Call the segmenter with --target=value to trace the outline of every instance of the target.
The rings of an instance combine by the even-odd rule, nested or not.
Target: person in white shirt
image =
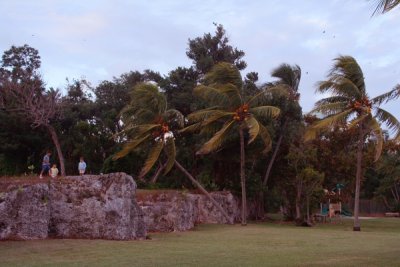
[[[84,158],[82,157],[80,157],[80,161],[78,165],[79,174],[82,175],[84,174],[87,166],[85,162],[84,163]]]

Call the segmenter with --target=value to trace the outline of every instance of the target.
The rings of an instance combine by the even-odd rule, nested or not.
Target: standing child
[[[51,152],[49,151],[48,150],[46,154],[43,158],[42,165],[42,169],[40,175],[40,179],[44,178],[43,177],[43,174],[47,175],[49,173],[50,169],[50,160]]]
[[[56,178],[59,172],[59,171],[56,164],[53,164],[52,168],[50,169],[49,173],[52,178]]]
[[[80,157],[80,161],[78,165],[79,174],[82,175],[85,173],[86,167],[86,163],[84,162],[84,158],[82,157]]]

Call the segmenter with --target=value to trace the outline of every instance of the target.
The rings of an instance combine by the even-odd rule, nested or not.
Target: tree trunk
[[[204,194],[205,194],[214,205],[221,213],[227,220],[229,224],[233,224],[233,222],[229,216],[226,212],[219,204],[211,195],[211,194],[207,192],[203,186],[189,173],[186,169],[175,160],[175,166],[186,175],[197,188]]]
[[[355,191],[354,213],[354,222],[353,231],[360,231],[361,229],[360,227],[359,212],[360,188],[361,184],[362,172],[362,157],[364,141],[364,132],[362,124],[360,127],[360,131],[357,149],[357,165]]]
[[[59,159],[60,168],[61,174],[62,176],[66,176],[64,159],[59,141],[58,136],[53,126],[49,125],[46,125],[46,127],[50,134],[53,142],[55,146],[57,151],[57,155]]]
[[[267,185],[268,179],[269,179],[272,168],[273,165],[280,147],[283,137],[283,133],[281,133],[281,134],[276,145],[272,156],[270,161],[269,162],[266,173],[265,174],[263,181],[263,187],[266,187]]]
[[[307,215],[307,224],[310,225],[311,225],[310,214],[310,197],[311,196],[307,195],[306,200],[306,205],[307,205],[306,209]]]
[[[302,182],[298,182],[297,185],[297,191],[295,203],[296,215],[296,221],[299,222],[301,221],[301,206],[300,208],[302,189]]]
[[[264,218],[265,207],[264,204],[264,189],[266,188],[272,169],[272,167],[274,163],[281,144],[283,139],[283,134],[284,130],[286,127],[287,121],[285,121],[282,127],[280,136],[279,137],[275,147],[274,151],[270,160],[263,180],[262,181],[262,189],[258,194],[258,203],[257,207],[258,207],[257,213],[257,217]]]
[[[242,201],[242,207],[241,222],[242,226],[246,226],[247,224],[246,220],[247,214],[246,192],[245,169],[245,157],[244,142],[244,138],[243,129],[241,126],[239,131],[240,137],[240,175],[241,181]]]
[[[166,166],[166,163],[162,164],[163,163],[160,163],[158,168],[156,172],[153,177],[152,177],[150,182],[153,184],[156,183],[157,180],[159,176]]]

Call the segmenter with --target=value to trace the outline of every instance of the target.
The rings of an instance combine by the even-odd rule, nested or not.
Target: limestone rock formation
[[[34,239],[42,239],[47,237],[48,233],[48,227],[50,215],[48,189],[48,184],[37,184],[28,186],[16,185],[11,187],[9,192],[0,192],[0,240],[7,239],[21,240]]]
[[[169,190],[160,191],[149,191],[139,192],[137,198],[139,206],[143,209],[144,218],[148,231],[155,232],[160,232],[183,231],[191,229],[197,224],[204,223],[226,223],[226,219],[205,195],[192,193]],[[228,214],[233,219],[239,218],[240,212],[237,202],[233,195],[228,192],[215,192],[210,193]]]
[[[66,238],[96,238],[125,240],[146,238],[146,229],[143,218],[143,214],[135,199],[136,184],[132,178],[124,173],[115,173],[101,176],[74,176],[53,180],[47,182],[41,181],[35,184],[21,184],[17,186],[12,186],[0,194],[0,239],[42,239],[48,236]]]

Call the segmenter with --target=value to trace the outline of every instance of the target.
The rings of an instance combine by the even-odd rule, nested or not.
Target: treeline
[[[267,146],[260,137],[252,140],[251,126],[243,130],[243,138],[246,143],[245,171],[249,212],[252,217],[261,218],[266,210],[271,211],[281,208],[289,219],[302,217],[308,208],[313,207],[324,197],[323,188],[333,189],[339,184],[344,185],[343,198],[350,197],[355,191],[357,163],[361,163],[363,189],[360,194],[362,198],[380,197],[389,209],[400,209],[399,186],[398,142],[391,140],[376,128],[364,134],[362,140],[363,161],[357,162],[357,147],[360,143],[360,133],[345,117],[317,126],[324,114],[332,115],[334,109],[323,108],[323,104],[330,104],[330,108],[345,95],[338,95],[317,106],[315,115],[304,115],[299,102],[300,95],[301,67],[283,64],[272,69],[273,82],[259,81],[257,72],[245,72],[244,52],[230,44],[222,25],[217,25],[215,33],[189,40],[186,54],[193,62],[192,66],[176,68],[164,76],[153,70],[127,72],[109,81],[104,81],[95,87],[85,80],[73,80],[68,82],[61,95],[59,90],[53,88],[47,89],[40,75],[40,57],[37,50],[28,46],[12,47],[3,54],[0,73],[0,176],[40,173],[41,158],[48,149],[53,151],[52,161],[61,165],[62,172],[68,175],[76,174],[79,157],[83,156],[88,165],[87,171],[94,174],[123,171],[137,178],[148,157],[146,146],[133,150],[124,157],[115,157],[127,142],[135,137],[123,133],[127,124],[123,117],[129,108],[142,100],[135,97],[135,88],[145,83],[154,84],[166,99],[167,109],[175,109],[185,117],[186,126],[190,126],[189,115],[210,107],[212,96],[200,97],[193,92],[199,85],[210,86],[227,83],[224,75],[214,77],[213,83],[207,83],[207,74],[214,71],[218,63],[225,62],[244,74],[237,82],[243,103],[257,95],[264,95],[257,105],[279,107],[279,115],[275,118],[266,116],[259,121],[270,137],[271,143]],[[201,132],[187,133],[179,131],[174,132],[176,152],[176,158],[207,190],[229,190],[241,195],[241,150],[239,132],[226,136],[223,142],[209,153],[197,153],[212,136],[222,128],[217,124]],[[190,189],[194,186],[175,168],[165,175],[162,171],[165,163],[161,158],[145,176],[137,180],[141,187]],[[335,108],[350,106],[355,113],[364,116],[372,106],[366,102],[346,101]],[[396,131],[399,127],[396,119],[381,113],[380,118]],[[382,144],[383,157],[375,163],[375,150]],[[306,142],[303,135],[310,129],[314,129],[314,139]],[[392,91],[379,104],[398,97],[397,91]],[[239,114],[234,120],[239,120],[246,106],[242,105],[242,110],[226,110]],[[349,119],[355,125],[361,125],[360,121]],[[145,105],[153,105],[149,98]],[[329,80],[332,84],[338,80]]]

